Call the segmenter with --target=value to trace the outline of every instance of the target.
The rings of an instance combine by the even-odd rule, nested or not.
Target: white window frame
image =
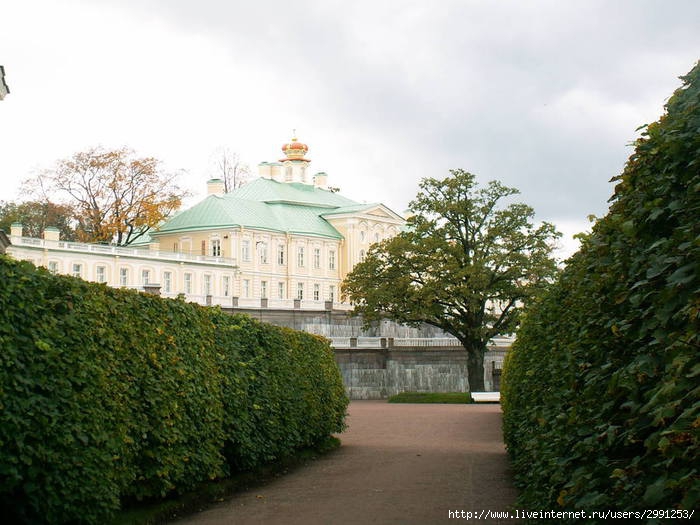
[[[304,247],[300,245],[297,249],[297,267],[302,268],[304,267]]]
[[[259,262],[262,264],[267,264],[268,262],[268,252],[267,243],[263,242],[259,242],[258,246],[258,250]]]
[[[81,278],[82,276],[82,264],[80,263],[73,263],[72,265],[71,276]]]
[[[246,239],[245,239],[241,241],[241,257],[242,261],[247,262],[251,261],[250,260],[250,241]]]
[[[106,266],[102,265],[98,265],[97,267],[96,265],[96,282],[101,283],[105,283],[106,281]]]
[[[300,282],[298,282],[297,285],[297,296],[296,298],[300,300],[303,300],[304,296],[304,283]]]
[[[329,262],[328,267],[331,271],[336,269],[336,252],[333,248],[333,250],[329,250],[328,257]]]
[[[172,272],[168,271],[164,271],[163,274],[163,285],[164,293],[171,293],[172,291]]]
[[[320,268],[321,254],[321,249],[319,248],[314,248],[313,260],[313,264],[315,269],[319,269]]]
[[[277,256],[277,263],[280,265],[285,265],[285,247],[282,243],[278,245]]]
[[[191,272],[185,272],[183,277],[184,283],[184,293],[186,294],[190,294],[192,293],[192,289],[193,275]]]
[[[211,251],[211,255],[215,257],[220,257],[221,255],[221,241],[218,239],[212,239],[210,242]]]
[[[120,286],[128,286],[129,282],[129,273],[128,268],[122,267],[119,270],[119,280]]]
[[[281,300],[283,300],[285,295],[285,286],[283,282],[278,282],[278,298]]]
[[[260,296],[263,300],[267,298],[267,281],[261,281],[260,284]]]
[[[321,296],[320,285],[318,284],[314,284],[313,287],[313,300],[315,301],[319,301]]]

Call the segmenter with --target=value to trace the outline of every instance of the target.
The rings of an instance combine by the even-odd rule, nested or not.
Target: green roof
[[[360,204],[338,194],[309,185],[298,183],[282,183],[267,179],[259,178],[230,193],[222,195],[211,195],[191,208],[181,212],[163,224],[155,235],[161,234],[235,227],[245,227],[287,233],[292,233],[334,238],[342,238],[341,234],[321,216],[339,210],[369,206]]]
[[[324,216],[333,215],[337,215],[347,213],[354,213],[367,210],[368,209],[374,208],[380,205],[379,203],[365,203],[361,204],[356,204],[348,206],[344,206],[340,207],[330,210],[325,210],[323,213]]]
[[[281,202],[312,205],[333,208],[359,204],[337,193],[317,188],[312,185],[297,183],[284,183],[267,179],[259,178],[235,190],[230,195],[244,199],[270,203],[275,202]]]

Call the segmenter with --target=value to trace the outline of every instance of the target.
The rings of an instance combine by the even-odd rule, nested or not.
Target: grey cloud
[[[498,179],[522,189],[524,198],[548,219],[584,219],[590,213],[603,213],[612,187],[607,181],[619,172],[631,150],[625,145],[634,138],[634,127],[649,119],[649,103],[659,108],[679,82],[672,77],[686,73],[698,57],[700,4],[696,1],[540,2],[437,2],[433,7],[424,2],[363,2],[315,1],[242,3],[238,2],[150,0],[114,4],[189,31],[213,36],[230,50],[245,79],[246,67],[262,68],[279,86],[279,94],[329,127],[336,125],[349,132],[387,138],[386,154],[400,156],[385,161],[380,169],[384,184],[401,186],[391,198],[410,199],[419,176],[442,176],[447,167],[461,167],[477,173],[483,180]],[[585,100],[598,101],[608,112],[585,106]],[[377,153],[367,150],[356,157],[376,158]],[[415,181],[406,185],[407,175]]]

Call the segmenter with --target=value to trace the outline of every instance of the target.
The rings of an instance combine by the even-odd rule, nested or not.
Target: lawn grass
[[[331,436],[314,447],[300,450],[295,454],[266,465],[253,471],[238,473],[229,478],[203,483],[195,490],[181,495],[175,495],[163,500],[127,504],[110,523],[110,525],[155,525],[164,524],[174,519],[203,510],[212,505],[225,500],[237,492],[261,485],[329,452],[337,449],[340,445],[340,439]]]
[[[468,392],[427,393],[417,392],[403,392],[387,398],[389,403],[436,403],[463,404],[472,403],[471,397]]]

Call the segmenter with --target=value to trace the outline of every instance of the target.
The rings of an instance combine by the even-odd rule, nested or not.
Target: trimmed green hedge
[[[0,256],[0,494],[0,515],[14,523],[103,523],[127,499],[159,498],[173,491],[186,491],[203,480],[221,477],[237,469],[254,467],[317,441],[343,428],[347,398],[328,342],[314,336],[263,324],[244,316],[231,316],[214,309],[53,275],[26,262],[13,261]]]
[[[473,402],[469,392],[451,392],[441,393],[437,392],[433,393],[415,392],[402,392],[389,397],[387,403],[400,403],[455,404],[469,404]]]
[[[684,84],[667,103],[667,112],[659,121],[647,127],[616,186],[609,213],[596,224],[551,291],[528,313],[504,368],[502,396],[505,438],[521,492],[519,505],[533,509],[698,509],[700,501],[700,63],[684,79]]]

